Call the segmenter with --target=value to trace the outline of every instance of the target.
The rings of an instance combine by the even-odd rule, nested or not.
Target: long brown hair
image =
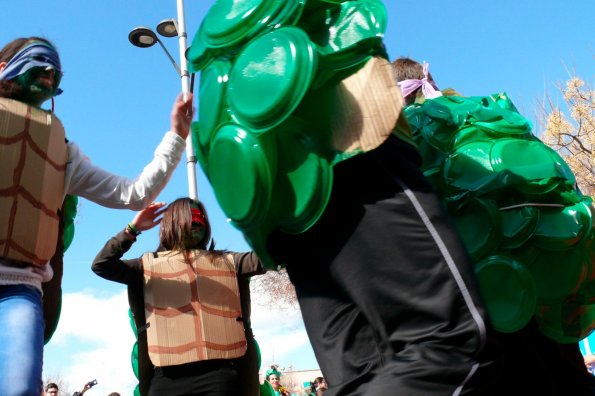
[[[196,201],[189,198],[179,198],[170,204],[163,214],[159,233],[160,243],[157,251],[173,251],[183,253],[195,249],[214,251],[215,247],[215,243],[211,236],[211,227],[205,207],[200,201]],[[187,246],[187,241],[191,240],[192,232],[192,221],[191,208],[196,207],[204,214],[205,226],[205,231],[202,239],[192,246]]]
[[[0,63],[9,61],[24,47],[29,43],[33,41],[41,41],[55,48],[54,44],[47,39],[35,36],[23,37],[12,40],[0,50]],[[14,81],[8,80],[0,80],[0,97],[8,98],[17,100],[21,100],[23,94],[24,88]]]

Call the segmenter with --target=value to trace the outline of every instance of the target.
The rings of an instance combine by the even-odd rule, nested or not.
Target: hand
[[[595,363],[595,355],[592,354],[584,356],[584,362],[587,369],[591,369],[592,367]]]
[[[186,139],[189,133],[190,127],[194,112],[193,103],[193,95],[189,93],[185,95],[180,93],[175,102],[171,114],[171,131],[175,133],[184,139]]]
[[[139,232],[148,230],[154,227],[160,223],[161,219],[160,217],[164,210],[165,202],[154,202],[149,205],[145,208],[139,212],[137,214],[131,223]]]

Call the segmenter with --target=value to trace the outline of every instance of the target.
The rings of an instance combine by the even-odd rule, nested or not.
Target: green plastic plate
[[[535,287],[531,275],[523,265],[511,257],[503,255],[495,255],[486,258],[478,263],[475,269],[487,307],[490,318],[495,329],[502,332],[509,333],[514,332],[524,327],[534,314],[536,307],[536,296]]]
[[[275,12],[274,8],[279,5],[278,0],[218,0],[212,5],[202,21],[198,32],[200,39],[206,47],[217,48],[235,45],[247,37],[253,29],[260,24],[261,20],[270,16],[269,12]]]
[[[266,216],[270,201],[274,175],[276,151],[274,146],[266,143],[267,136],[256,136],[243,127],[233,124],[224,124],[217,131],[212,143],[208,161],[209,177],[217,199],[223,211],[235,225],[242,229],[251,226],[257,226]]]
[[[207,150],[212,139],[213,133],[217,127],[222,121],[226,121],[225,96],[226,83],[229,77],[229,73],[231,66],[228,61],[220,60],[216,60],[200,73],[200,78],[199,95],[200,99],[198,105],[198,121],[200,126],[198,136],[198,144]]]
[[[228,97],[232,118],[238,123],[257,131],[265,131],[278,125],[286,119],[297,106],[307,91],[309,87],[316,69],[316,59],[313,45],[309,40],[307,34],[299,28],[291,27],[283,27],[259,37],[252,41],[239,55],[232,69],[229,82]]]
[[[310,129],[306,123],[292,117],[275,129],[279,154],[277,176],[273,193],[277,213],[281,229],[288,233],[302,233],[316,222],[323,212],[330,197],[332,182],[332,169],[328,161],[320,155],[315,143],[307,133]]]
[[[500,213],[494,203],[489,200],[476,198],[470,200],[457,210],[451,213],[454,224],[462,238],[466,248],[472,258],[477,260],[493,253],[498,246],[502,235],[502,229]]]

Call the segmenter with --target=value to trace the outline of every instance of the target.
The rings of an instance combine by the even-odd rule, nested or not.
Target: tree
[[[576,75],[572,75],[565,85],[558,88],[563,97],[565,109],[561,109],[550,97],[544,100],[539,117],[544,132],[543,141],[562,155],[574,173],[579,187],[584,194],[593,197],[595,196],[595,92],[590,85]]]
[[[256,297],[254,300],[257,304],[268,305],[272,303],[278,307],[297,308],[297,298],[294,287],[290,281],[286,269],[276,271],[269,271],[265,274],[261,276],[251,278],[251,294]]]

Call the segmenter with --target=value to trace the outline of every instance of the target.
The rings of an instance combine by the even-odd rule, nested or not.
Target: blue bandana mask
[[[5,68],[0,73],[0,80],[12,80],[26,73],[34,68],[50,68],[54,69],[59,81],[62,76],[60,59],[55,49],[46,43],[38,41],[35,41],[30,43],[23,48],[7,63]],[[56,88],[56,95],[60,94],[62,90]]]

